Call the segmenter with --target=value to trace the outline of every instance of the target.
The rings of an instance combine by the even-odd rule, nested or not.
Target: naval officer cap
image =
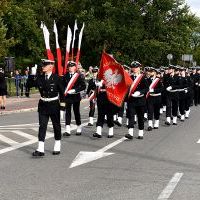
[[[132,63],[131,61],[131,68],[136,68],[141,67],[141,63],[137,61],[133,61]]]
[[[72,61],[69,61],[67,65],[67,67],[72,67],[76,66],[76,62]]]
[[[55,63],[55,61],[47,59],[41,59],[42,64],[43,66],[50,65],[54,65]]]
[[[99,70],[97,66],[95,66],[92,70],[93,73],[98,72],[98,70]]]

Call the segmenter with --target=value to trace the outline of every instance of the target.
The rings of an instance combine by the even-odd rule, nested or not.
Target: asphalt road
[[[145,133],[144,141],[136,139],[137,133],[132,141],[123,140],[124,135],[128,131],[125,126],[114,128],[114,138],[108,139],[107,136],[108,129],[105,124],[102,139],[95,139],[91,136],[95,132],[95,127],[84,127],[82,136],[76,136],[73,130],[71,137],[62,139],[62,153],[58,156],[52,156],[54,140],[51,133],[53,129],[49,123],[48,134],[48,138],[45,143],[45,158],[37,159],[32,158],[31,154],[37,146],[37,131],[38,125],[37,112],[30,112],[1,116],[0,121],[0,200],[93,200],[155,200],[159,199],[188,200],[196,200],[200,198],[200,143],[197,143],[200,138],[200,107],[193,107],[190,118],[184,122],[178,122],[177,126],[166,127],[162,119],[160,129]],[[87,125],[88,119],[88,115],[87,102],[82,103],[82,115],[83,123]],[[74,163],[81,165],[73,167]]]

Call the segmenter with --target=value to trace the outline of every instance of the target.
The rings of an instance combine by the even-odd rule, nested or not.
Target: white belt
[[[134,98],[139,98],[144,96],[144,94],[142,94],[140,95],[135,97],[131,96]]]
[[[54,101],[59,99],[59,97],[57,95],[56,97],[50,98],[45,98],[41,97],[40,99],[43,101],[48,102]]]
[[[179,91],[177,90],[169,90],[170,93],[173,93]]]
[[[157,96],[161,96],[161,93],[156,93],[158,94],[154,93],[150,93],[150,96],[154,96],[152,97]]]
[[[182,92],[188,89],[186,88],[182,88],[184,89],[178,89],[179,92]]]
[[[106,92],[106,89],[100,89],[100,92]]]

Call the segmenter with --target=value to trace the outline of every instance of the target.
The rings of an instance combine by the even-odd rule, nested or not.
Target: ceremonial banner
[[[73,61],[74,53],[74,48],[75,36],[76,32],[78,29],[77,25],[77,21],[75,19],[74,30],[73,34],[72,47],[72,59]]]
[[[41,24],[41,28],[43,31],[43,32],[45,43],[47,54],[47,56],[49,60],[53,60],[54,62],[54,56],[52,52],[51,52],[49,39],[49,35],[50,35],[48,30],[46,26],[42,21]],[[54,71],[55,73],[55,70]]]
[[[80,55],[80,51],[82,38],[84,27],[85,26],[83,22],[83,25],[79,34],[79,38],[78,47],[76,59],[76,66],[77,66],[79,61]]]
[[[54,19],[54,30],[56,42],[56,46],[57,58],[57,63],[58,75],[61,76],[63,75],[62,59],[61,51],[58,41],[58,34],[57,27]]]
[[[125,97],[129,88],[132,83],[132,78],[131,80],[130,76],[118,62],[110,55],[104,52],[103,51],[102,55],[100,67],[99,71],[98,76],[99,79],[104,80],[104,83],[106,87],[106,91],[109,101],[119,107],[121,107]]]
[[[155,78],[154,81],[153,80],[149,88],[150,89],[154,89],[158,83],[160,79],[159,78]],[[149,90],[146,95],[146,97],[147,99],[150,93]]]
[[[65,64],[63,72],[63,74],[66,74],[67,68],[67,64],[69,60],[70,49],[72,38],[72,33],[70,28],[68,25],[67,35],[66,50],[65,60]]]

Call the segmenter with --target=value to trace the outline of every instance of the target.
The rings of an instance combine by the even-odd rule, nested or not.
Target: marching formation
[[[95,108],[97,105],[97,117],[96,130],[92,137],[98,138],[102,138],[102,130],[106,121],[108,128],[108,138],[114,137],[114,125],[122,126],[123,115],[126,114],[126,124],[128,129],[125,135],[126,139],[133,139],[134,132],[136,132],[135,126],[138,124],[138,139],[144,139],[144,121],[148,121],[148,131],[159,128],[160,120],[160,114],[166,111],[166,119],[165,123],[167,126],[176,125],[178,116],[182,122],[190,116],[190,106],[194,104],[196,107],[200,102],[200,68],[187,69],[179,66],[175,66],[171,65],[167,67],[157,68],[148,67],[142,68],[142,66],[138,61],[134,61],[128,66],[119,64],[112,56],[103,52],[102,55],[100,68],[94,67],[91,72],[93,77],[86,83],[84,75],[78,70],[81,44],[84,27],[84,22],[80,31],[78,39],[78,46],[76,58],[74,56],[74,44],[76,32],[78,29],[76,20],[75,22],[73,36],[69,25],[67,32],[65,63],[62,67],[62,61],[61,50],[58,41],[58,33],[56,24],[54,20],[54,30],[56,42],[57,64],[57,69],[55,66],[54,56],[50,48],[49,32],[43,21],[41,25],[44,36],[47,55],[48,59],[42,59],[42,70],[38,74],[30,87],[38,87],[41,97],[38,104],[39,122],[38,146],[37,150],[32,153],[33,157],[41,157],[45,155],[44,150],[44,144],[48,122],[50,117],[53,125],[55,142],[53,151],[53,155],[60,155],[61,147],[61,125],[60,121],[65,114],[65,131],[62,137],[70,137],[71,133],[71,109],[73,108],[77,128],[76,133],[79,137],[82,133],[81,116],[80,110],[81,93],[86,90],[90,106],[88,126],[94,126],[94,120]]]
[[[160,119],[160,114],[166,113],[166,118],[165,123],[167,126],[174,125],[178,123],[177,117],[182,122],[190,116],[190,106],[200,104],[200,68],[196,67],[191,69],[171,65],[167,67],[163,67],[158,69],[150,67],[145,67],[142,72],[142,66],[139,62],[134,61],[128,66],[123,65],[123,70],[127,73],[132,82],[127,89],[127,93],[119,107],[109,100],[109,94],[107,90],[112,79],[111,87],[113,87],[114,95],[117,85],[125,78],[116,72],[107,77],[104,71],[104,79],[99,79],[99,70],[97,66],[92,69],[92,78],[86,83],[84,76],[77,71],[76,62],[69,61],[67,65],[67,72],[64,76],[60,77],[56,74],[52,73],[54,66],[54,61],[42,59],[42,72],[35,80],[33,86],[38,86],[41,96],[38,106],[39,120],[38,148],[33,154],[34,157],[40,157],[45,155],[44,148],[45,137],[49,118],[51,118],[54,130],[54,135],[55,141],[53,155],[60,155],[61,147],[61,127],[60,118],[65,112],[65,131],[62,137],[70,137],[71,133],[70,129],[71,119],[71,108],[73,107],[74,114],[77,127],[76,135],[81,135],[82,133],[80,108],[81,92],[85,90],[88,98],[90,107],[89,114],[89,121],[88,126],[94,126],[94,122],[93,118],[95,113],[95,108],[97,105],[97,115],[96,130],[93,134],[93,137],[102,138],[102,130],[105,122],[109,128],[107,137],[111,139],[114,135],[114,125],[121,126],[124,114],[126,118],[127,132],[124,136],[131,140],[136,132],[138,139],[144,139],[144,124],[146,120],[148,124],[147,132],[155,129],[159,129]],[[136,125],[139,129],[136,131]]]

